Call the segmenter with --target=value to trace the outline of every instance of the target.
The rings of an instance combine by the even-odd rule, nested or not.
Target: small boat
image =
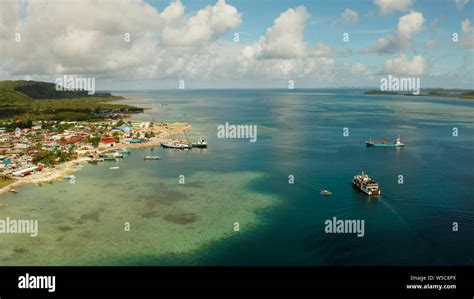
[[[108,169],[115,170],[120,168],[117,166],[113,167],[111,167]]]
[[[202,135],[198,140],[197,142],[192,144],[192,147],[199,148],[207,148],[207,142],[203,139]]]
[[[401,147],[405,146],[405,144],[401,142],[400,137],[398,137],[395,142],[391,143],[390,142],[385,140],[383,141],[378,141],[370,139],[368,140],[370,141],[366,141],[366,146],[381,147]]]
[[[149,156],[144,157],[144,160],[159,160],[161,159],[160,156],[153,156],[147,155]]]
[[[131,154],[131,152],[127,149],[121,149],[123,150],[119,150],[118,153],[123,154]]]
[[[76,178],[74,175],[68,175],[63,178],[66,180],[71,180],[72,178],[72,180]]]
[[[112,155],[113,157],[118,158],[123,158],[123,154],[117,151],[118,152],[114,152]]]
[[[325,190],[320,190],[320,193],[321,195],[330,196],[332,195],[332,192],[329,191],[324,189]]]
[[[13,193],[17,193],[18,191],[16,189],[12,188],[8,190],[10,191],[9,192]]]
[[[97,164],[99,162],[104,162],[104,158],[95,158],[97,159],[93,159],[87,160],[88,163],[93,164]]]
[[[105,161],[115,161],[117,158],[113,156],[104,156],[103,159]]]
[[[381,194],[381,191],[377,182],[373,179],[363,172],[360,173],[353,177],[353,185],[365,193],[370,196],[377,196]]]

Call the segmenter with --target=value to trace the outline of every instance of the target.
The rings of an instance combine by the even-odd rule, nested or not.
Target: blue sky
[[[40,2],[33,5],[28,1],[13,9],[5,3],[17,3],[11,0],[2,3],[4,14],[17,15],[16,19],[6,18],[0,36],[3,41],[2,51],[3,63],[0,78],[25,78],[51,80],[60,75],[93,76],[106,88],[126,86],[173,88],[178,80],[186,80],[193,88],[256,87],[284,87],[290,79],[296,81],[299,87],[377,86],[380,77],[388,74],[420,77],[425,86],[473,87],[472,76],[474,4],[468,0],[392,0],[338,0],[300,1],[286,0],[168,1],[158,0],[113,2],[109,0],[77,0]],[[127,31],[132,31],[132,41],[127,44],[115,42]],[[11,35],[21,31],[26,42],[13,44]],[[452,33],[459,33],[460,43],[452,43]],[[235,32],[240,34],[240,43],[233,42]],[[349,33],[349,42],[343,42],[343,33]],[[43,49],[32,51],[29,42]],[[345,11],[352,19],[340,19]],[[399,22],[405,24],[404,31],[399,31]],[[48,27],[54,28],[50,35],[46,34]],[[25,60],[26,53],[34,58]],[[45,22],[45,13],[51,17]],[[89,24],[83,22],[84,18],[90,20]],[[109,49],[103,53],[105,44]],[[172,7],[176,13],[170,13]]]

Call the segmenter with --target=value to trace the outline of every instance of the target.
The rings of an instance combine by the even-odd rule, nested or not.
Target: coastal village
[[[123,152],[127,152],[129,148],[136,148],[161,145],[168,142],[173,142],[173,136],[187,132],[191,125],[185,123],[161,123],[117,120],[111,118],[100,122],[89,122],[41,121],[33,122],[24,128],[0,127],[0,192],[16,192],[13,186],[18,185],[22,182],[39,183],[62,178],[67,174],[73,172],[73,168],[83,162],[95,163],[110,158],[120,158]]]

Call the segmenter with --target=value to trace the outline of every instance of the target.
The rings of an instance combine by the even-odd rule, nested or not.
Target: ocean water
[[[159,148],[136,150],[118,164],[119,170],[109,170],[116,162],[85,166],[76,176],[76,185],[67,181],[40,186],[30,185],[21,187],[18,194],[9,194],[1,198],[0,218],[39,219],[39,237],[33,238],[23,235],[0,235],[0,265],[392,265],[474,265],[474,101],[450,98],[364,95],[362,90],[332,89],[311,90],[197,90],[123,91],[114,93],[132,98],[129,104],[151,108],[132,118],[159,122],[188,121],[193,125],[188,137],[195,139],[202,135],[208,140],[209,149],[178,152]],[[354,234],[326,234],[324,221],[331,218],[365,220],[365,236],[359,238]],[[258,126],[257,142],[241,139],[217,139],[217,126],[226,123]],[[369,198],[351,186],[352,176],[363,170],[379,182],[383,193],[379,199]],[[364,143],[367,138],[393,140],[400,134],[406,148],[367,148]],[[143,157],[150,154],[161,155],[161,161],[144,161]],[[321,188],[331,190],[334,196],[324,197],[318,193]],[[130,231],[124,231],[124,222],[130,223]],[[294,185],[287,182],[290,175],[294,175]],[[184,184],[178,183],[181,175],[186,179]],[[458,231],[453,231],[453,222],[458,224]],[[403,175],[403,184],[399,184],[399,175]],[[234,231],[236,221],[240,231]]]

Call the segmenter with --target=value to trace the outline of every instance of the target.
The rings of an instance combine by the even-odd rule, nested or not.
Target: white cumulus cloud
[[[469,0],[454,0],[454,2],[456,6],[459,10],[462,10],[467,3],[468,5]]]
[[[231,29],[235,28],[241,24],[241,15],[236,8],[226,3],[225,0],[220,0],[213,6],[209,5],[198,11],[188,19],[184,21],[184,24],[171,21],[182,16],[184,9],[180,1],[176,1],[169,7],[169,11],[165,11],[161,14],[168,20],[168,24],[164,28],[161,33],[161,41],[164,46],[190,46],[201,45],[208,42],[215,37],[227,32]]]
[[[414,56],[410,61],[405,54],[400,54],[385,61],[383,68],[385,72],[389,74],[409,76],[419,76],[423,75],[426,69],[426,59],[419,55]]]
[[[384,15],[389,14],[394,12],[407,11],[411,6],[413,2],[412,0],[374,0],[374,4],[379,8],[381,16],[382,15]]]
[[[473,28],[469,19],[466,19],[462,21],[461,26],[462,32],[467,33],[471,32],[472,30],[473,32]]]
[[[348,8],[346,8],[341,14],[332,24],[334,27],[345,25],[353,25],[357,23],[359,19],[359,15],[357,11],[352,10]]]
[[[315,48],[311,53],[312,56],[317,57],[332,57],[335,55],[335,51],[325,44],[321,43],[318,43]]]
[[[176,81],[185,78],[187,83],[203,80],[214,83],[220,80],[233,83],[245,80],[249,82],[295,80],[300,84],[306,80],[307,86],[339,84],[344,85],[353,82],[363,82],[371,73],[366,65],[358,63],[353,64],[340,61],[335,58],[352,55],[352,49],[336,50],[319,41],[312,48],[304,41],[304,30],[310,15],[304,6],[287,9],[278,15],[262,37],[252,42],[238,43],[221,38],[242,24],[242,15],[235,7],[221,0],[189,12],[180,0],[173,0],[161,11],[142,0],[79,0],[57,1],[36,0],[24,2],[19,6],[16,1],[2,2],[0,13],[0,47],[2,58],[0,62],[0,77],[7,79],[29,78],[52,81],[63,74],[94,77],[98,82],[135,82],[163,80]],[[21,42],[14,42],[15,33],[21,33]],[[348,18],[350,22],[356,21],[349,11]]]
[[[363,53],[370,53],[387,54],[394,53],[408,49],[411,47],[411,42],[413,35],[419,32],[423,29],[423,25],[425,21],[425,19],[422,13],[414,11],[411,11],[410,13],[400,17],[398,22],[397,33],[386,37],[382,37],[378,39],[376,44],[367,47],[362,50]]]
[[[412,35],[422,30],[423,25],[425,20],[422,13],[414,11],[412,11],[408,14],[403,16],[399,19],[398,26],[398,31],[400,35],[407,38],[411,38]]]
[[[236,8],[222,0],[186,15],[184,5],[178,0],[172,1],[161,13],[155,8],[141,0],[123,0],[119,1],[101,0],[89,0],[53,1],[38,0],[26,2],[24,19],[20,20],[17,1],[7,1],[1,5],[0,34],[0,41],[3,59],[0,63],[0,69],[12,75],[50,75],[75,74],[85,76],[122,76],[126,77],[136,69],[153,62],[155,56],[169,48],[177,46],[198,47],[208,44],[241,23],[241,15]],[[21,42],[14,42],[16,32],[21,33]],[[169,50],[168,53],[180,53],[175,50]],[[156,65],[155,72],[163,69]]]
[[[255,47],[260,51],[261,58],[283,58],[300,57],[306,55],[306,45],[303,34],[306,22],[309,18],[309,14],[304,6],[300,6],[295,8],[291,8],[281,14],[275,20],[272,26],[268,28],[265,36],[260,40],[260,44]]]
[[[463,33],[458,43],[460,47],[468,49],[474,50],[474,29],[469,19],[466,19],[462,21],[461,25],[461,29]]]

